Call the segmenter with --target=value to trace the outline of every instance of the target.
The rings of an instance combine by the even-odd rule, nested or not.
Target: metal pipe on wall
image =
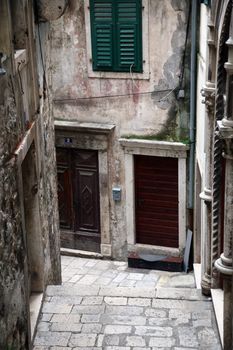
[[[190,77],[191,75],[190,82],[190,113],[189,134],[190,144],[189,167],[189,174],[188,197],[188,209],[193,209],[194,193],[194,171],[195,149],[195,142],[196,134],[195,136],[196,126],[195,127],[196,119],[196,70],[197,64],[196,60],[197,44],[197,23],[198,7],[197,0],[192,0],[191,24],[191,62],[190,64],[191,68]]]

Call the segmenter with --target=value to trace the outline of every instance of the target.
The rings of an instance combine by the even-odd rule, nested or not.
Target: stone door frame
[[[91,150],[98,150],[99,172],[99,180],[100,202],[100,235],[101,239],[100,250],[102,256],[111,257],[112,251],[110,229],[109,195],[108,152],[109,136],[114,129],[116,125],[109,124],[87,123],[81,123],[77,121],[73,121],[55,120],[55,147],[73,148]],[[69,138],[69,143],[64,142]]]
[[[37,310],[39,314],[39,308],[33,309],[34,313],[31,315],[30,311],[32,304],[31,293],[35,292],[41,303],[45,286],[45,270],[44,251],[41,230],[41,218],[39,210],[38,186],[39,182],[39,175],[41,171],[41,166],[39,149],[40,149],[38,134],[39,130],[38,119],[32,123],[30,127],[26,132],[22,141],[14,153],[17,169],[17,177],[19,193],[19,198],[21,217],[22,232],[25,246],[26,258],[24,262],[24,268],[25,282],[27,305],[28,329],[29,339],[31,340],[34,334],[36,321],[37,321]],[[36,223],[29,232],[26,232],[25,201],[24,203],[24,186],[33,191],[34,190],[35,199],[38,210],[33,209],[32,216]],[[30,151],[31,153],[33,146],[35,153],[34,164],[31,166],[35,166],[37,181],[34,183],[27,182],[27,179],[23,178],[23,163]],[[36,272],[36,278],[33,282],[32,290],[30,290],[29,282],[28,278],[29,278],[28,264],[30,261],[28,249],[29,249],[34,261],[35,266],[31,266],[35,269],[32,272],[32,281],[33,279],[33,272]]]
[[[124,149],[125,157],[125,179],[126,201],[126,211],[127,235],[128,251],[136,251],[144,248],[152,251],[156,253],[160,253],[171,254],[175,256],[179,256],[182,255],[185,247],[186,239],[186,170],[186,162],[188,146],[184,144],[176,142],[154,141],[131,139],[122,139],[118,140]],[[135,212],[134,178],[134,155],[156,156],[163,157],[173,157],[178,158],[178,196],[179,202],[178,206],[179,220],[179,248],[172,248],[140,244],[136,243]]]

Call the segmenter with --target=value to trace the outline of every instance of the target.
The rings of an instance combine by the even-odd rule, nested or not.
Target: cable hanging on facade
[[[168,92],[168,94],[164,97],[157,101],[158,102],[162,101],[166,98],[173,92],[177,89],[178,89],[178,87],[174,87],[176,88],[170,89],[156,90],[143,92],[139,92],[123,94],[107,95],[94,96],[86,97],[69,98],[59,99],[53,99],[53,102],[56,103],[60,103],[73,102],[81,100],[102,99],[103,98],[115,98],[131,96],[136,95],[146,95],[150,94],[163,93]]]

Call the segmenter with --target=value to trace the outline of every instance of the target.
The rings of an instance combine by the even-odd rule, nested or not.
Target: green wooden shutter
[[[93,70],[102,71],[131,72],[142,72],[142,9],[141,0],[90,0],[91,21],[92,43],[92,48]]]
[[[92,48],[93,70],[113,71],[113,1],[99,0],[90,0],[91,20],[92,42]]]
[[[118,69],[122,71],[127,71],[140,72],[142,71],[142,36],[141,13],[141,1],[137,0],[130,0],[126,1],[122,0],[118,0],[116,3],[116,27],[117,49],[117,59]]]

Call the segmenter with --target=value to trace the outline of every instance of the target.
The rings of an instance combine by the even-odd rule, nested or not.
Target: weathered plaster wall
[[[144,78],[148,74],[148,79],[136,79],[136,75],[132,78],[129,73],[125,78],[120,78],[121,74],[115,73],[114,78],[103,78],[104,72],[101,78],[93,76],[90,72],[90,58],[88,54],[88,47],[90,43],[90,38],[86,36],[89,16],[87,0],[71,0],[67,11],[63,17],[53,23],[51,37],[51,49],[52,61],[51,70],[53,106],[54,119],[75,120],[82,122],[92,122],[107,123],[116,125],[109,147],[109,173],[110,223],[113,246],[113,257],[125,257],[126,251],[125,219],[124,162],[124,153],[117,140],[123,136],[139,135],[147,137],[152,135],[160,139],[173,141],[186,138],[188,122],[188,72],[187,65],[188,59],[184,60],[184,54],[189,8],[189,1],[179,0],[174,1],[166,0],[144,0],[143,28],[147,28],[149,34],[143,38],[144,44],[144,57],[150,62],[145,62],[146,69]],[[120,185],[123,190],[122,203],[114,203],[111,198],[111,190],[114,185]],[[178,99],[179,78],[183,74],[182,86],[185,90],[185,99]],[[190,48],[186,46],[186,56]],[[122,95],[117,97],[110,97],[113,95]],[[105,96],[99,99],[93,97]]]
[[[30,67],[28,71],[28,84],[25,88],[30,91],[29,95],[30,123],[24,124],[24,117],[23,96],[21,82],[15,63],[12,32],[12,19],[8,1],[0,0],[2,19],[0,23],[0,50],[3,54],[2,66],[6,70],[6,75],[0,75],[0,212],[0,349],[29,349],[30,343],[29,304],[28,249],[27,244],[29,238],[25,229],[25,218],[24,205],[27,199],[22,196],[26,194],[23,187],[27,182],[26,176],[22,177],[22,166],[30,148],[28,141],[32,136],[32,142],[36,147],[35,163],[30,165],[36,169],[36,176],[38,186],[29,188],[31,196],[35,195],[40,200],[40,210],[36,213],[38,218],[37,225],[42,228],[39,234],[42,250],[40,254],[43,270],[38,266],[33,266],[32,277],[37,278],[36,274],[40,270],[42,277],[40,284],[40,289],[42,293],[48,283],[60,283],[59,230],[57,224],[56,178],[52,119],[50,114],[45,112],[48,105],[46,96],[41,96],[39,104],[34,98],[38,93],[38,82],[34,80],[37,75],[37,68],[32,57],[36,60],[33,32],[31,25],[33,26],[32,5],[29,0],[27,9],[24,1],[21,1],[21,11],[28,10],[28,34],[25,48]],[[33,249],[38,249],[36,240]],[[31,192],[35,190],[35,194]]]
[[[186,35],[187,20],[189,4],[185,1],[147,1],[149,8],[148,15],[142,18],[147,21],[149,28],[149,37],[145,39],[149,48],[149,66],[150,80],[132,80],[129,73],[127,79],[119,79],[116,72],[116,79],[107,79],[89,78],[87,68],[88,61],[87,52],[87,40],[85,32],[86,20],[84,10],[84,0],[70,2],[69,9],[61,19],[53,23],[51,40],[52,44],[52,72],[53,98],[57,100],[69,98],[86,98],[75,102],[75,106],[67,103],[62,105],[58,101],[54,106],[55,118],[73,119],[78,116],[79,120],[102,122],[115,122],[119,124],[121,135],[133,132],[143,134],[158,133],[165,124],[169,115],[173,114],[177,128],[180,125],[178,107],[173,97],[162,102],[157,102],[169,92],[156,93],[157,90],[173,89],[179,86],[179,76],[182,70],[184,44]],[[95,96],[110,96],[119,94],[128,96],[115,98],[92,99]],[[131,93],[144,93],[152,91],[154,94],[130,96]]]

